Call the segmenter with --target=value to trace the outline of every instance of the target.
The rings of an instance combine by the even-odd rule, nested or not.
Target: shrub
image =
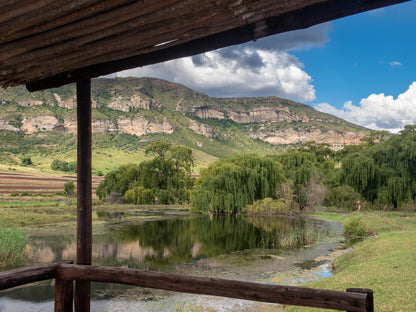
[[[64,193],[69,197],[74,195],[75,193],[75,185],[73,181],[69,181],[64,184]]]
[[[24,157],[22,157],[21,161],[21,165],[26,166],[32,166],[33,164],[33,163],[30,157],[26,156]]]
[[[264,199],[255,201],[252,205],[249,205],[245,207],[244,212],[248,214],[259,214],[274,215],[278,214],[281,215],[285,215],[290,213],[290,206],[286,204],[284,200],[283,199],[275,200],[271,199],[273,198],[266,198]]]
[[[70,172],[76,173],[77,169],[77,165],[76,161],[69,162],[63,161],[56,159],[54,159],[51,164],[51,169],[55,171],[59,171]]]
[[[354,216],[346,219],[343,223],[344,230],[344,234],[349,237],[358,238],[360,238],[368,236],[368,231],[361,217],[362,216]]]

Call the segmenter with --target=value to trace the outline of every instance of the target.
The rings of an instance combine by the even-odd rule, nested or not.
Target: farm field
[[[32,174],[26,173],[8,172],[0,171],[0,196],[3,200],[12,198],[19,194],[28,194],[34,196],[39,195],[52,195],[58,193],[63,192],[64,184],[69,181],[73,181],[76,188],[76,176],[72,175],[52,176],[53,175]],[[103,177],[92,177],[92,189],[94,194],[99,184],[103,179]],[[14,194],[15,196],[10,196]]]

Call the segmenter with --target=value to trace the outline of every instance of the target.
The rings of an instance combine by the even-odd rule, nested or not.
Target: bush
[[[69,181],[64,184],[64,193],[69,197],[74,195],[75,193],[75,185],[73,181]]]
[[[284,200],[283,199],[275,200],[271,199],[273,198],[266,198],[264,199],[255,201],[252,205],[249,205],[245,207],[244,212],[248,214],[273,215],[286,215],[290,213],[290,206],[286,204]]]
[[[76,173],[77,171],[77,165],[76,161],[69,162],[63,161],[56,159],[54,159],[51,164],[51,169],[55,171],[60,171]]]
[[[27,258],[25,248],[27,241],[27,234],[24,229],[16,228],[8,228],[0,226],[0,268],[20,264],[24,262]]]
[[[369,235],[368,231],[361,216],[355,216],[347,218],[344,222],[343,220],[344,233],[347,237],[360,238],[365,237]]]
[[[21,161],[21,165],[24,166],[32,166],[33,164],[33,163],[30,157],[26,156],[27,157],[22,157]]]

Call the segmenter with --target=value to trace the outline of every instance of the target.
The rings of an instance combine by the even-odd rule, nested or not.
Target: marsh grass
[[[0,268],[8,267],[10,266],[17,265],[24,262],[27,258],[25,247],[26,245],[28,236],[26,231],[21,228],[12,228],[4,227],[0,226]]]

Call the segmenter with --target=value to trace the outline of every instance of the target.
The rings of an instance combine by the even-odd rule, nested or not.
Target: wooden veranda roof
[[[0,5],[0,84],[4,87],[26,84],[31,91],[53,87],[122,70],[188,56],[231,45],[246,42],[270,35],[310,26],[356,13],[398,3],[405,0],[228,0],[144,0],[140,1],[122,0],[1,0]]]

